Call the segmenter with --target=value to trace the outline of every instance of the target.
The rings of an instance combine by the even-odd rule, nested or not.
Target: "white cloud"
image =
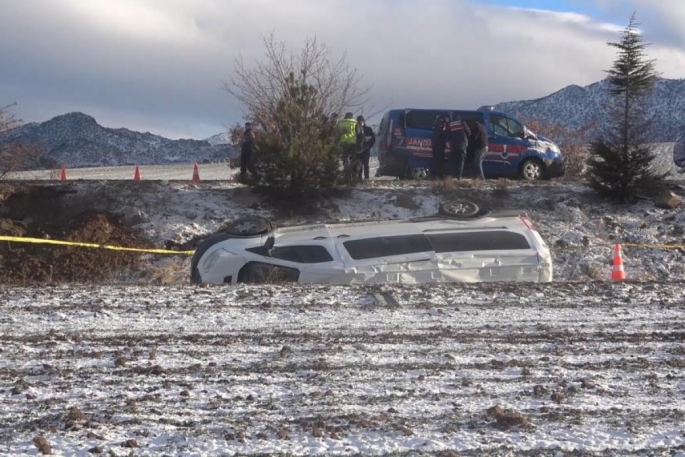
[[[22,0],[0,0],[0,75],[0,102],[18,101],[20,115],[27,120],[42,120],[75,109],[84,110],[106,125],[121,125],[179,136],[207,137],[241,118],[240,108],[219,86],[231,75],[232,58],[240,53],[248,59],[262,58],[260,36],[273,31],[295,51],[307,37],[315,35],[332,47],[336,57],[346,52],[349,60],[373,87],[374,105],[365,114],[389,104],[393,106],[439,106],[472,107],[509,100],[544,96],[569,84],[589,84],[603,77],[615,54],[605,43],[617,39],[623,24],[611,24],[579,14],[480,5],[471,0],[325,0],[99,0]],[[685,53],[670,41],[661,42],[645,37],[654,44],[649,51],[666,77],[682,76]],[[650,0],[655,5],[651,14],[663,17],[667,0]],[[646,14],[642,24],[647,33],[656,26]],[[679,6],[674,16],[685,20],[685,9]]]

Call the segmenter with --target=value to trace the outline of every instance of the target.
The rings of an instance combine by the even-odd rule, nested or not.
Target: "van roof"
[[[485,112],[497,114],[506,115],[504,111],[493,109],[485,109],[485,107],[482,107],[478,109],[467,109],[451,108],[447,109],[435,108],[400,108],[389,110],[388,113],[410,111],[431,111],[448,112],[475,113],[485,113]]]

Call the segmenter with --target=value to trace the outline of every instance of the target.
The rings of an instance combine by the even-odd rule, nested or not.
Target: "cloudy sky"
[[[476,108],[484,104],[541,97],[571,84],[587,85],[604,77],[603,70],[610,68],[615,52],[605,44],[618,38],[617,30],[625,26],[631,13],[636,10],[647,42],[652,43],[649,51],[664,78],[685,78],[685,0],[669,0],[0,0],[0,105],[16,102],[15,114],[26,122],[43,121],[65,112],[80,111],[94,116],[101,125],[153,132],[172,138],[205,138],[242,119],[241,106],[222,89],[222,83],[232,77],[234,57],[241,55],[249,62],[263,58],[260,37],[272,32],[296,52],[307,37],[316,36],[331,47],[335,56],[345,54],[372,87],[373,101],[364,111],[368,116],[386,107],[453,107]]]

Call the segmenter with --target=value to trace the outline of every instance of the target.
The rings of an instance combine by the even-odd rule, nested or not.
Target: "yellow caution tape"
[[[83,247],[119,251],[172,255],[182,255],[189,256],[193,255],[196,251],[182,251],[162,249],[132,248],[107,245],[92,243],[74,242],[48,239],[6,236],[0,236],[0,241],[34,244],[44,244]],[[620,243],[622,247],[642,248],[649,249],[685,249],[685,244],[658,244]],[[615,243],[602,243],[589,246],[579,247],[574,247],[552,248],[553,251],[585,250],[597,247],[614,247]]]
[[[134,252],[155,254],[178,255],[193,255],[195,251],[180,251],[161,249],[131,248],[92,243],[74,242],[47,239],[22,237],[4,236],[0,236],[0,241],[4,241],[20,243],[39,244],[61,245],[66,246],[75,246],[79,247],[103,249],[108,250]]]
[[[648,244],[626,243],[620,243],[622,246],[640,248],[668,249],[685,249],[685,244],[668,244],[670,245],[662,244],[658,244],[652,245]]]
[[[651,244],[629,243],[624,243],[618,242],[623,247],[649,249],[674,250],[685,249],[685,244]],[[554,247],[551,248],[552,251],[584,251],[593,248],[601,248],[599,247],[613,248],[616,243],[601,243],[585,246],[576,246]]]

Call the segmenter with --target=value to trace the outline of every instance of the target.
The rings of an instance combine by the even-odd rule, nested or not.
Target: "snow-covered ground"
[[[509,182],[445,184],[375,180],[356,189],[341,190],[309,208],[283,202],[275,204],[223,176],[227,165],[200,165],[201,184],[191,184],[192,166],[178,168],[177,178],[164,166],[158,179],[142,166],[143,183],[132,183],[133,167],[122,167],[120,178],[104,169],[78,180],[68,171],[69,182],[42,183],[67,191],[60,197],[61,211],[76,214],[86,209],[112,212],[147,238],[151,247],[189,243],[242,216],[261,216],[285,225],[309,222],[404,218],[434,214],[442,200],[465,199],[493,209],[520,209],[528,213],[553,252],[556,283],[547,285],[505,284],[403,287],[156,287],[128,286],[0,287],[0,455],[36,455],[35,437],[55,455],[244,455],[533,456],[685,456],[685,410],[683,250],[626,247],[625,262],[630,280],[647,282],[625,284],[590,282],[610,279],[613,243],[672,244],[685,242],[685,211],[658,209],[651,200],[628,206],[604,203],[583,185],[552,182],[533,185]],[[188,257],[150,258],[150,264],[176,265],[179,285],[188,282]]]
[[[685,373],[683,366],[685,307],[681,284],[586,284],[519,285],[515,284],[377,288],[349,287],[71,287],[2,289],[0,303],[0,455],[37,455],[33,440],[42,435],[57,456],[85,456],[97,451],[118,455],[332,455],[508,455],[685,456]]]
[[[645,201],[632,206],[616,205],[600,200],[586,186],[551,183],[540,185],[509,183],[505,190],[493,182],[471,187],[469,183],[446,191],[432,184],[391,181],[376,181],[329,198],[311,208],[304,208],[284,202],[274,205],[242,185],[229,182],[208,182],[197,185],[180,182],[84,182],[66,184],[78,192],[63,196],[64,204],[107,211],[121,216],[149,239],[151,247],[164,247],[170,243],[179,245],[215,232],[223,225],[241,217],[256,216],[273,220],[280,226],[316,222],[391,219],[435,215],[440,203],[455,198],[475,201],[484,207],[496,209],[519,209],[529,214],[553,253],[555,281],[596,279],[605,280],[610,278],[614,242],[656,245],[685,243],[685,213],[683,209],[669,210],[656,208],[653,202]],[[624,260],[629,278],[643,280],[685,280],[685,266],[681,249],[640,248],[624,246]],[[180,258],[173,261],[185,263],[180,271],[185,275],[190,260]]]

